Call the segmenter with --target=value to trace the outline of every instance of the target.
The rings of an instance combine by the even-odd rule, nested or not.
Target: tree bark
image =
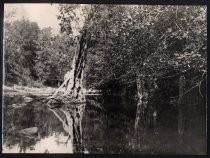
[[[79,39],[79,42],[77,46],[72,64],[72,68],[70,72],[69,81],[67,85],[67,89],[65,93],[64,92],[65,97],[67,95],[72,97],[80,101],[85,101],[85,99],[83,89],[83,76],[85,67],[87,52],[87,50],[89,38],[85,29],[84,32]]]

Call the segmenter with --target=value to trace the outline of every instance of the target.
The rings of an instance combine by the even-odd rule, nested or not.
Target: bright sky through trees
[[[60,29],[59,23],[61,22],[57,19],[57,17],[59,14],[59,8],[58,10],[59,4],[55,4],[47,3],[46,4],[40,3],[33,3],[29,4],[25,3],[13,3],[11,4],[7,3],[5,4],[4,5],[4,13],[7,14],[11,12],[13,12],[15,13],[13,17],[14,18],[9,18],[12,20],[19,20],[23,18],[28,19],[28,20],[33,22],[37,22],[37,23],[41,29],[47,27],[51,27],[52,29],[52,33],[54,34],[58,34]],[[76,26],[77,28],[78,26],[81,27],[83,26],[83,21],[84,19],[81,14],[81,9],[78,9],[74,12],[78,15],[75,16],[79,16],[80,20],[79,24],[74,25]],[[73,25],[73,30],[72,30],[75,35],[79,34],[78,30],[74,29],[74,27]]]
[[[15,11],[15,16],[14,14],[13,20],[15,20],[23,18],[23,17],[31,21],[37,22],[40,28],[48,27],[52,27],[52,31],[56,34],[59,33],[59,21],[57,18],[58,13],[59,15],[58,4],[25,4],[21,3],[17,4],[8,4],[8,3],[4,5],[4,9],[5,13],[13,11]]]

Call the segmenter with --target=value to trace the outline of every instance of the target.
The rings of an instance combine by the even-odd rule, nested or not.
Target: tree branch
[[[197,84],[186,91],[185,92],[181,97],[182,97],[188,93],[193,89],[197,87],[203,82],[205,78],[203,79],[198,83]],[[175,96],[173,97],[169,97],[172,99],[178,98],[180,96]],[[200,93],[201,95],[203,97],[201,93]],[[200,89],[199,91],[200,92]]]

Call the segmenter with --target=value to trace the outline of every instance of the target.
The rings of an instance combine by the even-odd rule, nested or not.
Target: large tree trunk
[[[86,30],[84,30],[84,32],[80,38],[79,41],[78,47],[75,53],[74,59],[72,65],[72,69],[70,73],[73,76],[71,76],[67,86],[67,89],[64,95],[66,96],[66,95],[71,97],[75,99],[80,102],[75,109],[72,116],[73,120],[73,131],[75,140],[77,145],[75,150],[79,152],[82,151],[83,151],[82,140],[82,128],[81,124],[84,110],[85,108],[85,104],[82,102],[85,102],[85,98],[83,90],[83,76],[85,67],[87,52],[87,50],[89,38]]]
[[[87,31],[85,30],[81,37],[79,38],[79,42],[77,46],[72,64],[72,68],[70,72],[70,76],[69,81],[67,85],[67,89],[64,95],[68,95],[80,101],[85,101],[85,99],[83,89],[83,77],[85,66],[87,53],[88,39]]]
[[[65,81],[64,82],[53,95],[48,102],[48,104],[57,104],[57,102],[61,103],[64,105],[62,110],[66,117],[67,124],[63,126],[67,129],[64,131],[71,130],[69,133],[73,133],[73,143],[75,148],[74,149],[75,152],[79,152],[83,151],[82,144],[82,134],[81,125],[83,114],[85,107],[85,98],[83,90],[83,76],[84,72],[87,53],[87,50],[89,38],[88,34],[86,30],[84,30],[82,34],[78,39],[78,42],[76,50],[74,56],[71,69],[65,77]],[[64,86],[66,86],[66,90],[63,95],[59,96],[57,95],[58,93]],[[59,115],[54,110],[54,114],[58,117]],[[61,122],[64,124],[65,120]]]
[[[87,50],[89,38],[88,34],[86,30],[84,30],[82,34],[78,39],[78,43],[76,48],[73,60],[72,65],[69,71],[65,74],[64,81],[63,83],[53,95],[51,98],[55,98],[60,90],[64,87],[66,87],[66,90],[63,95],[69,98],[75,99],[81,102],[84,102],[85,100],[83,89],[83,76],[85,67],[87,52]]]

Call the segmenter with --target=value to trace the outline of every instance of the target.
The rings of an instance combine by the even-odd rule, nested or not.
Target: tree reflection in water
[[[4,132],[3,153],[17,153],[21,152],[30,153],[77,153],[79,152],[95,154],[126,154],[130,153],[139,154],[175,154],[179,153],[177,149],[178,141],[177,128],[170,126],[174,124],[168,124],[170,117],[176,118],[171,111],[164,111],[163,116],[157,119],[157,124],[152,128],[148,127],[147,131],[142,140],[142,146],[141,150],[136,150],[135,144],[136,140],[133,134],[134,128],[136,106],[135,102],[114,96],[86,96],[86,107],[81,125],[77,124],[82,130],[80,128],[80,144],[77,144],[75,140],[78,134],[74,133],[77,128],[74,123],[79,121],[72,120],[72,114],[75,113],[66,107],[53,109],[49,109],[44,105],[42,101],[34,101],[23,107],[15,108],[9,105],[13,104],[12,98],[10,102],[5,103],[4,112],[4,123],[3,130]],[[203,153],[203,149],[205,149],[205,138],[195,134],[199,134],[201,130],[198,128],[193,128],[195,129],[192,134],[187,137],[193,146],[194,153]],[[24,136],[17,133],[17,131],[32,127],[37,127],[38,131],[36,134]],[[199,124],[195,122],[193,127],[199,127]],[[162,121],[164,119],[167,124]]]
[[[57,116],[45,106],[44,106],[42,102],[34,100],[23,107],[18,108],[14,108],[10,106],[13,102],[9,102],[5,103],[4,114],[4,132],[3,153],[12,153],[10,152],[19,153],[72,153],[73,149],[70,136],[69,138],[69,131],[64,130],[63,126]],[[31,127],[38,127],[38,132],[31,135],[22,135],[18,134],[18,131],[27,128]]]

